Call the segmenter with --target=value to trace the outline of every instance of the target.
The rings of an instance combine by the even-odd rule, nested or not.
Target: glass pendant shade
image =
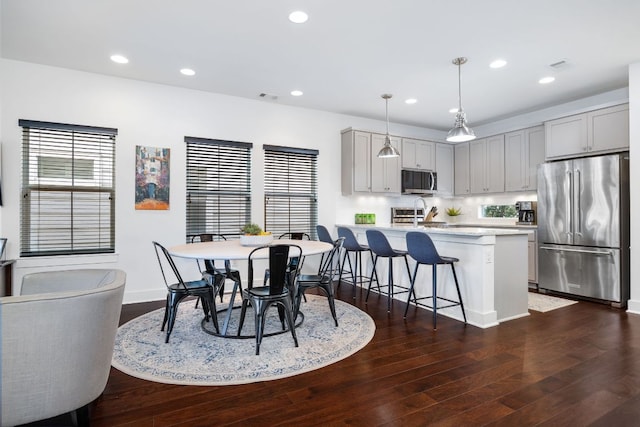
[[[453,59],[453,64],[458,66],[459,107],[456,116],[454,127],[447,133],[446,141],[451,142],[463,142],[470,141],[476,138],[474,132],[467,126],[465,113],[462,108],[461,97],[461,73],[460,69],[461,65],[467,62],[467,58],[461,57]]]
[[[389,94],[384,94],[380,96],[385,99],[386,119],[386,133],[384,145],[377,155],[378,158],[390,158],[399,157],[400,153],[397,148],[393,147],[391,144],[389,133],[388,105],[388,100],[393,96]]]

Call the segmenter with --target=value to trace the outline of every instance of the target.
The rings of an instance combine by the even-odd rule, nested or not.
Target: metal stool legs
[[[386,257],[389,259],[388,278],[388,288],[387,292],[388,298],[388,312],[391,312],[391,307],[394,293],[393,270],[393,261],[394,257]],[[372,274],[369,280],[369,285],[366,296],[365,301],[366,303],[369,297],[372,281],[375,274],[378,291],[380,293],[380,285],[377,276],[376,268],[377,262],[379,256],[377,254],[374,258]],[[408,260],[406,255],[403,256],[407,270],[407,272],[411,283],[411,274],[409,265]],[[397,286],[403,289],[407,289],[406,287]],[[404,290],[401,293],[407,292]]]
[[[458,301],[454,301],[449,299],[437,296],[437,266],[442,264],[432,264],[432,296],[417,298],[415,292],[414,287],[417,276],[418,268],[422,263],[417,262],[415,267],[413,276],[411,279],[411,285],[409,295],[405,309],[404,317],[406,318],[409,306],[411,302],[411,295],[413,295],[413,301],[416,306],[423,306],[432,309],[433,323],[433,329],[437,330],[437,311],[438,307],[437,302],[438,299],[448,302],[448,305],[444,305],[438,308],[446,308],[460,305],[462,312],[465,325],[467,321],[456,272],[453,263],[448,263],[451,267],[455,284],[458,297]],[[431,299],[432,301],[431,305],[420,303],[419,301],[424,299]]]

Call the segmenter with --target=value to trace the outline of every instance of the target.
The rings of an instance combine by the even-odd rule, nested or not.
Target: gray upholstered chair
[[[82,269],[28,274],[23,277],[20,296],[0,297],[1,337],[0,386],[0,426],[11,426],[33,422],[72,412],[79,425],[85,424],[88,419],[88,404],[100,396],[106,385],[110,370],[116,332],[118,327],[126,276],[123,271],[112,269]]]

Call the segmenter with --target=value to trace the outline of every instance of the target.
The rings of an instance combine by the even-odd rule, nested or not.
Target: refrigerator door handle
[[[577,186],[576,195],[576,199],[577,207],[575,207],[576,213],[576,231],[575,231],[578,236],[582,236],[582,217],[581,213],[582,205],[581,198],[582,176],[581,172],[578,167],[575,171],[575,185]]]
[[[565,228],[566,234],[569,238],[570,242],[572,239],[572,232],[571,227],[573,223],[572,213],[573,215],[572,203],[573,197],[566,197],[566,217],[567,219],[565,223],[566,227]],[[571,171],[567,171],[567,175],[569,183],[569,195],[573,194],[573,175]]]
[[[596,255],[605,255],[612,256],[614,255],[612,251],[594,251],[577,249],[565,248],[550,247],[544,246],[540,246],[540,249],[547,250],[565,252],[569,252],[582,253]]]

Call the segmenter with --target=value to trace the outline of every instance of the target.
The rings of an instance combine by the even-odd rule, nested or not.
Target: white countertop
[[[411,224],[355,224],[351,225],[345,224],[338,224],[338,226],[343,226],[355,229],[368,229],[370,228],[382,230],[407,232],[410,231],[421,231],[430,234],[453,235],[476,236],[493,236],[516,235],[526,235],[532,232],[531,226],[528,228],[515,227],[511,228],[494,228],[466,226],[444,227],[431,227],[419,226],[415,227]]]

